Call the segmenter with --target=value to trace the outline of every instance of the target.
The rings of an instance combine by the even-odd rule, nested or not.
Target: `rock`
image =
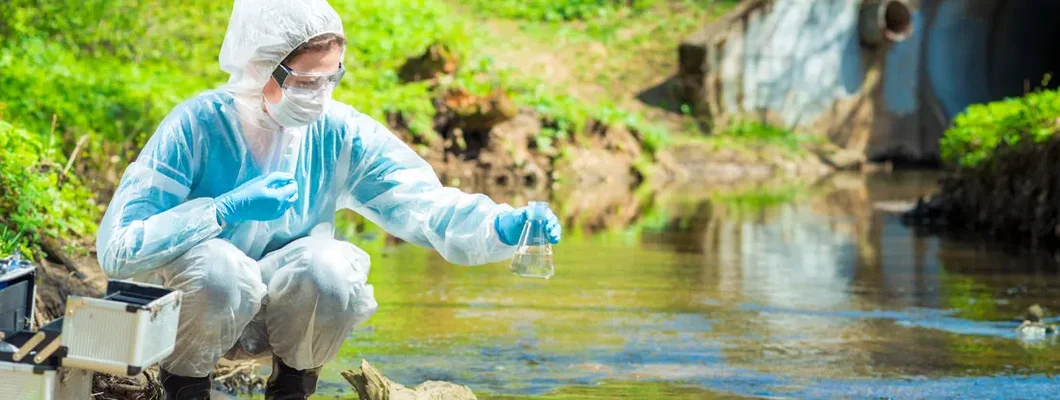
[[[1040,322],[1044,317],[1044,312],[1041,306],[1036,303],[1028,308],[1028,314],[1026,319],[1033,322]]]
[[[647,172],[649,176],[641,178],[650,180],[660,184],[665,184],[675,182],[684,182],[689,178],[688,173],[676,160],[670,151],[664,150],[655,154],[655,163],[649,167]]]
[[[827,165],[837,170],[856,170],[866,163],[866,157],[862,152],[840,148],[839,147],[827,145],[814,149],[814,153]]]
[[[952,224],[951,217],[950,203],[945,196],[934,196],[927,200],[923,198],[919,198],[913,208],[901,214],[901,219],[904,224],[912,226],[929,227],[940,227]]]
[[[600,129],[600,145],[591,147],[602,147],[608,150],[629,154],[634,159],[640,156],[641,150],[641,136],[639,132],[633,131],[621,124],[606,125]]]
[[[1021,338],[1026,339],[1038,339],[1050,334],[1055,334],[1056,330],[1055,326],[1048,325],[1038,322],[1025,321],[1016,328],[1017,335]]]
[[[579,187],[596,185],[604,183],[615,183],[630,187],[635,183],[636,177],[633,170],[633,160],[627,155],[597,148],[588,149],[573,147],[566,150],[567,156],[557,160],[553,170],[556,175],[561,178],[564,185],[574,185]]]
[[[462,88],[450,88],[444,93],[442,104],[447,112],[451,114],[452,122],[450,128],[457,128],[467,131],[487,132],[495,126],[511,119],[517,115],[517,108],[505,91],[499,88],[495,89],[487,96],[483,97],[474,95]]]
[[[362,360],[360,373],[351,370],[343,371],[342,375],[355,389],[360,400],[478,400],[468,387],[447,382],[435,381],[427,381],[412,389],[390,380],[366,361]]]
[[[459,60],[456,55],[451,52],[447,46],[443,44],[436,43],[431,45],[420,55],[416,57],[411,57],[407,59],[398,72],[399,77],[402,81],[407,82],[426,80],[432,79],[442,75],[448,75],[455,72],[459,64]]]
[[[1047,325],[1041,321],[1046,317],[1043,309],[1039,304],[1034,304],[1028,308],[1028,313],[1024,320],[1016,329],[1017,335],[1023,339],[1037,339],[1049,335],[1057,335],[1057,327],[1054,325]]]
[[[495,152],[506,151],[512,154],[516,161],[527,160],[530,156],[528,151],[530,140],[542,131],[543,126],[539,116],[530,112],[520,112],[512,118],[494,126],[490,132],[490,150]]]

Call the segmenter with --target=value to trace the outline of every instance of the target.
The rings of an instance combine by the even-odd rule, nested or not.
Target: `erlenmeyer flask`
[[[512,260],[510,268],[513,273],[526,277],[549,279],[554,275],[552,248],[549,242],[544,229],[547,222],[547,203],[538,201],[530,201],[529,206],[528,218],[523,228],[515,255]]]

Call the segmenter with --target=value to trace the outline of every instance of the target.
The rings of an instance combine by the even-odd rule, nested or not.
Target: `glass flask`
[[[513,273],[525,277],[549,279],[554,275],[553,255],[552,248],[545,231],[545,227],[547,223],[547,203],[538,201],[530,201],[529,206],[528,217],[521,234],[510,268]]]

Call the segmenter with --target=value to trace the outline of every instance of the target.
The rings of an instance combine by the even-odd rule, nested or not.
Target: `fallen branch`
[[[265,378],[254,373],[259,364],[252,360],[243,362],[218,364],[214,369],[216,376],[213,381],[224,386],[227,391],[232,394],[253,393],[259,388],[265,387]]]
[[[82,149],[88,139],[88,135],[82,135],[79,139],[75,147],[67,161],[66,165],[63,169],[59,177],[58,186],[61,188],[64,181],[69,172]]]
[[[238,365],[226,373],[222,375],[215,378],[215,380],[219,381],[223,381],[227,380],[231,378],[242,371],[251,370],[251,371],[256,367],[256,363],[252,362],[247,363]]]

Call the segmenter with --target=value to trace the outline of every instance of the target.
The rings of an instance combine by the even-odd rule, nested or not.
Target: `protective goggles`
[[[279,85],[284,89],[322,90],[336,87],[341,79],[345,72],[344,64],[340,63],[338,70],[331,72],[301,72],[292,70],[281,63],[274,71],[272,76]]]

